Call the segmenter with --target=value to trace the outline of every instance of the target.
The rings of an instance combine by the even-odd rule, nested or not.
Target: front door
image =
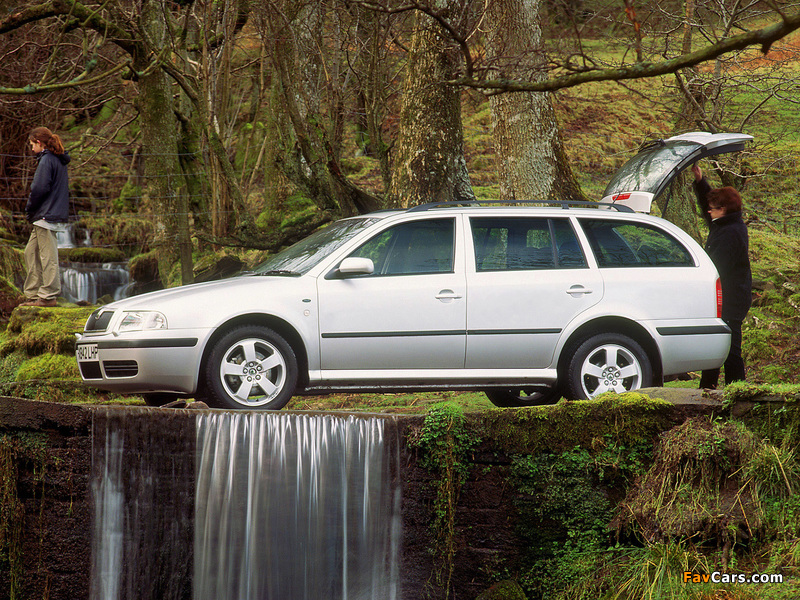
[[[457,219],[449,218],[423,218],[388,227],[348,256],[372,259],[375,268],[373,274],[342,278],[331,275],[318,280],[321,364],[323,370],[353,371],[463,368],[465,352],[466,302],[463,250],[457,239]]]

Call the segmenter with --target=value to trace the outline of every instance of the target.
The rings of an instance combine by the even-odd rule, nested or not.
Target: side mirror
[[[374,265],[372,259],[357,257],[348,257],[341,262],[338,269],[339,274],[344,276],[363,275],[368,275],[374,273]]]

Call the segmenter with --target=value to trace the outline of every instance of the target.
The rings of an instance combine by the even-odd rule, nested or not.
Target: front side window
[[[477,217],[470,219],[477,271],[533,270],[563,268],[581,268],[586,266],[586,262],[577,239],[568,219],[529,218],[509,217]]]
[[[694,266],[694,262],[690,253],[680,242],[667,232],[657,227],[648,224],[596,219],[579,219],[600,267],[677,267]]]
[[[454,258],[454,239],[455,221],[451,218],[440,219],[420,220],[403,223],[389,228],[372,238],[353,252],[350,256],[372,259],[375,269],[372,276],[389,275],[398,275],[453,272]]]

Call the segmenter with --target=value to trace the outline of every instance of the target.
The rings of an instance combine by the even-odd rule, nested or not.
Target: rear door
[[[597,269],[590,267],[569,218],[522,217],[518,216],[473,216],[469,218],[473,260],[468,260],[467,351],[466,367],[470,369],[523,369],[546,368],[552,364],[555,348],[564,328],[579,314],[600,301],[603,296],[603,282]]]
[[[652,201],[665,190],[679,173],[702,158],[720,154],[741,151],[747,141],[752,140],[752,136],[739,133],[727,133],[713,134],[705,132],[692,132],[648,143],[619,169],[612,178],[603,194],[602,202],[616,203],[628,206],[638,212],[649,213]]]

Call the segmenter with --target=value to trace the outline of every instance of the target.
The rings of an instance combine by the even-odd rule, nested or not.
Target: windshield
[[[354,236],[380,219],[374,218],[356,218],[338,221],[318,231],[266,260],[253,270],[255,274],[300,275],[305,273]]]
[[[671,171],[683,163],[688,158],[702,148],[700,144],[688,141],[676,140],[656,144],[641,151],[621,167],[610,181],[602,197],[622,192],[639,191],[644,192],[657,193],[660,185]]]

